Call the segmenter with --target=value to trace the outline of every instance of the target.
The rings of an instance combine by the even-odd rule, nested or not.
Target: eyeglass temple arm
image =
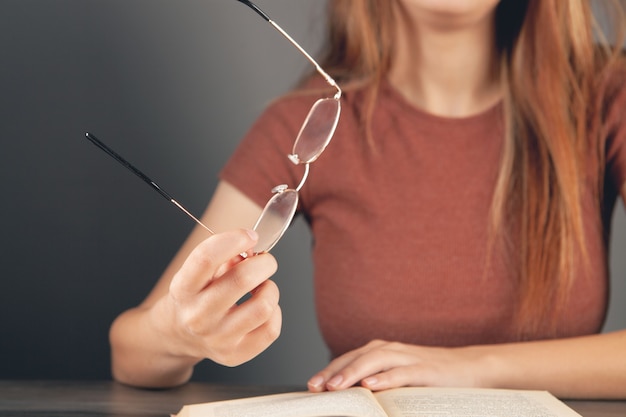
[[[337,89],[337,92],[333,98],[338,99],[341,97],[342,91],[334,79],[327,74],[309,53],[304,50],[295,40],[255,4],[248,0],[237,0],[240,2],[251,8],[253,10],[265,20],[269,23],[284,37],[295,47],[299,50],[316,69],[329,85]]]
[[[212,234],[216,233],[201,222],[201,221],[192,214],[164,190],[160,187],[146,175],[110,148],[89,132],[85,133],[85,137],[95,145],[148,184],[162,196],[172,203],[197,223]]]

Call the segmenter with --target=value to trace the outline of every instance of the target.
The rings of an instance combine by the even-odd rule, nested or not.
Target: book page
[[[326,417],[336,416],[357,417],[388,417],[378,404],[369,390],[362,388],[352,388],[343,391],[316,393],[303,392],[271,395],[201,404],[187,405],[174,417]]]
[[[504,417],[582,417],[547,391],[537,391],[490,389],[420,388],[402,388],[380,392],[374,395],[390,417],[489,417],[493,416]]]

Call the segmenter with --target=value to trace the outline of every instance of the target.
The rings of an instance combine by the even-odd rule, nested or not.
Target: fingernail
[[[324,378],[323,377],[318,375],[313,377],[308,381],[308,385],[310,388],[319,389],[321,388],[324,382]]]
[[[250,229],[246,229],[247,234],[248,234],[251,239],[257,241],[259,237],[257,232],[254,230]]]
[[[334,377],[330,379],[327,383],[327,387],[328,386],[332,388],[339,388],[339,387],[343,381],[343,377],[340,375],[335,375]]]
[[[377,385],[378,381],[379,380],[375,377],[368,377],[362,380],[362,385],[366,387],[371,388]]]

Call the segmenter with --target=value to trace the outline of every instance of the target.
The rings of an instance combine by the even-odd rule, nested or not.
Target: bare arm
[[[626,329],[615,332],[579,338],[522,344],[507,345],[494,349],[494,362],[500,370],[496,375],[495,384],[515,387],[538,388],[547,389],[558,395],[565,397],[598,398],[626,398]],[[626,183],[621,188],[622,199],[626,204]]]
[[[115,320],[110,330],[110,339],[112,354],[112,370],[114,378],[127,384],[149,387],[163,387],[181,384],[189,379],[196,363],[206,358],[231,366],[247,361],[265,349],[278,335],[281,323],[277,287],[268,278],[276,271],[275,259],[269,253],[242,259],[237,255],[248,250],[255,244],[254,236],[240,227],[251,227],[261,211],[260,207],[227,183],[220,183],[201,221],[218,232],[230,231],[211,236],[201,227],[196,227],[184,243],[150,293],[140,305],[124,312]],[[250,291],[253,296],[240,306],[235,303]]]
[[[626,330],[616,332],[576,338],[514,344],[486,347],[484,351],[490,359],[491,376],[488,380],[491,386],[501,387],[548,390],[562,398],[626,398]]]
[[[493,345],[484,345],[456,348],[445,348],[418,346],[384,341],[375,341],[337,358],[308,382],[310,391],[341,390],[358,383],[372,390],[382,390],[402,386],[457,386],[547,390],[562,398],[626,398],[626,330],[618,332],[575,338]]]

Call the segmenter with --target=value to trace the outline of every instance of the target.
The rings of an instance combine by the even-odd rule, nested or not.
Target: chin
[[[500,0],[396,0],[403,5],[406,11],[412,14],[419,19],[421,17],[431,22],[436,22],[441,26],[455,26],[463,22],[468,23],[479,21],[493,14]]]

